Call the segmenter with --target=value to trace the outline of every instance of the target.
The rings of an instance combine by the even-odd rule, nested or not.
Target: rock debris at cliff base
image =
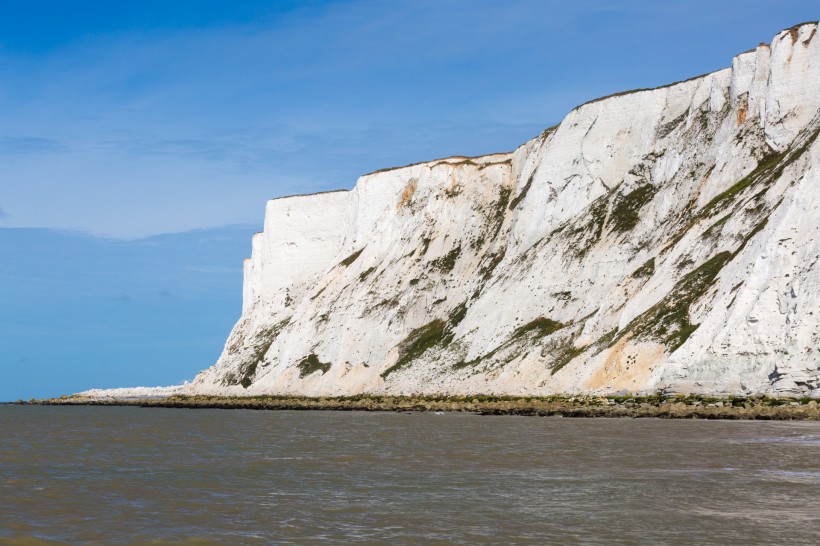
[[[693,419],[748,420],[820,420],[820,411],[817,400],[808,398],[794,399],[771,398],[763,396],[748,398],[714,398],[689,395],[664,396],[656,394],[648,396],[568,397],[554,396],[544,397],[478,396],[373,396],[361,395],[345,397],[240,396],[236,397],[193,396],[143,397],[127,398],[75,396],[27,402],[17,404],[55,405],[128,406],[150,408],[290,410],[429,412],[469,412],[484,415],[512,415],[578,417]]]

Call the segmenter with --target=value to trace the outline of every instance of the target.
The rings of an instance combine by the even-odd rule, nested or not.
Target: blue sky
[[[139,2],[6,0],[0,4],[0,251],[0,278],[8,291],[30,294],[35,306],[48,304],[37,284],[45,282],[36,266],[93,278],[96,265],[69,250],[90,245],[103,257],[115,245],[124,257],[140,238],[199,229],[213,234],[228,273],[217,283],[205,274],[199,302],[227,316],[184,334],[213,340],[185,357],[177,353],[175,373],[160,374],[148,365],[142,378],[114,372],[103,384],[155,383],[191,376],[216,358],[229,325],[239,316],[241,257],[250,250],[247,237],[217,237],[220,230],[249,232],[261,225],[264,200],[282,195],[352,187],[358,175],[380,168],[455,154],[471,155],[511,149],[558,121],[574,106],[595,97],[632,88],[657,86],[728,66],[732,56],[769,39],[780,29],[818,17],[816,1],[786,0],[587,1],[505,0],[302,2],[143,0]],[[80,302],[30,318],[32,327],[18,322],[4,298],[0,321],[0,352],[15,348],[100,309]],[[130,358],[116,353],[110,329],[99,327],[96,342],[63,357],[61,365],[76,372],[69,389],[101,384],[82,371],[104,351],[112,371]],[[50,228],[65,252],[30,262],[30,245],[45,244],[19,228]],[[145,354],[161,355],[174,340],[187,347],[180,333],[168,332],[168,338],[145,338]],[[143,273],[124,265],[107,273],[126,291]],[[179,245],[164,241],[150,269],[159,276]],[[165,312],[182,324],[191,320],[191,309],[164,300]],[[0,353],[0,369],[27,369],[14,356]],[[59,392],[64,384],[54,381],[31,395]],[[147,320],[156,309],[148,305],[130,319]],[[113,310],[121,303],[100,297]],[[10,392],[0,383],[0,400]]]
[[[5,259],[0,265],[0,401],[59,395],[96,387],[179,384],[215,360],[241,309],[241,264],[253,226],[232,226],[156,236],[135,240],[113,240],[67,231],[34,228],[0,229],[0,252]]]

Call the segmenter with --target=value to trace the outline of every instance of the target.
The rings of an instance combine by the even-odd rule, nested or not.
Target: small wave
[[[802,436],[800,437],[781,437],[761,438],[748,440],[742,443],[759,444],[794,444],[810,446],[820,446],[820,437],[810,437]]]
[[[800,471],[778,470],[763,470],[762,473],[764,474],[794,481],[803,481],[807,480],[812,481],[820,481],[820,470],[816,471]]]

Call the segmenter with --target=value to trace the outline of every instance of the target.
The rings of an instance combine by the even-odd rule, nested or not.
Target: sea
[[[820,422],[790,422],[627,419],[575,419],[555,417],[485,416],[466,413],[415,413],[31,406],[0,405],[0,545],[101,544],[296,544],[335,543],[394,544],[820,544]]]

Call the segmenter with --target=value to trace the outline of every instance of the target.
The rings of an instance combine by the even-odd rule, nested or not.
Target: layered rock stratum
[[[352,190],[277,199],[267,202],[264,231],[253,237],[251,258],[244,263],[243,311],[217,363],[176,392],[221,395],[487,394],[530,395],[664,391],[694,393],[820,395],[820,43],[815,22],[780,31],[771,43],[734,57],[730,68],[655,89],[630,91],[577,106],[561,123],[509,153],[442,159],[363,175]]]

